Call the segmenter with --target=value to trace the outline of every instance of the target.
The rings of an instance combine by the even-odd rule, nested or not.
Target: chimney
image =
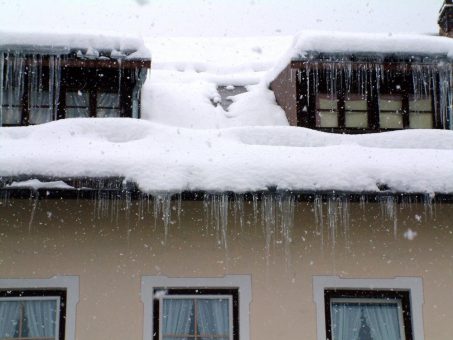
[[[438,22],[440,30],[439,29],[439,34],[442,36],[452,37],[453,39],[453,0],[444,0],[444,3],[439,13],[439,17]]]

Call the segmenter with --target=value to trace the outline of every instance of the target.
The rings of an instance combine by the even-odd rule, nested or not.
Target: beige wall
[[[77,311],[76,330],[77,339],[91,340],[112,339],[142,339],[143,321],[143,306],[140,301],[140,279],[142,275],[190,276],[201,277],[222,276],[226,274],[250,274],[252,278],[251,339],[316,339],[316,313],[313,297],[312,279],[314,275],[338,275],[343,277],[386,278],[397,276],[414,276],[423,278],[425,339],[451,339],[453,314],[453,204],[437,204],[432,211],[422,204],[398,205],[395,210],[397,217],[396,240],[394,234],[394,223],[384,205],[369,203],[363,206],[355,202],[345,209],[349,214],[340,217],[340,207],[336,209],[338,223],[334,247],[328,225],[327,204],[323,205],[324,228],[323,233],[324,247],[321,246],[320,226],[315,221],[314,204],[305,202],[296,203],[291,243],[286,247],[279,221],[271,239],[267,244],[260,212],[254,217],[252,203],[245,203],[242,229],[232,206],[230,208],[227,249],[217,246],[216,231],[207,220],[202,202],[183,202],[179,221],[177,214],[177,202],[173,202],[172,217],[166,244],[164,240],[164,229],[160,215],[155,226],[152,202],[149,208],[135,200],[128,214],[121,208],[124,202],[108,203],[122,209],[101,212],[94,208],[102,203],[88,200],[11,200],[0,205],[0,278],[44,278],[56,275],[80,275],[80,300]],[[410,228],[418,233],[412,241],[403,237],[403,233]],[[348,229],[338,221],[349,218]]]

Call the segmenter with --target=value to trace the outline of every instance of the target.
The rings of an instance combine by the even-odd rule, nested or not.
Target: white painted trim
[[[314,301],[316,305],[317,317],[317,340],[326,340],[325,310],[324,299],[324,291],[327,289],[343,288],[344,289],[359,289],[380,290],[385,289],[406,290],[410,291],[411,311],[413,334],[414,340],[424,340],[423,317],[423,313],[422,309],[423,303],[423,289],[422,278],[416,277],[398,277],[387,279],[368,279],[341,278],[337,276],[313,276],[313,287]]]
[[[56,276],[48,279],[0,279],[0,290],[9,289],[66,289],[66,312],[65,335],[65,340],[75,340],[76,314],[76,306],[79,300],[79,276]]]
[[[153,292],[155,288],[238,288],[239,292],[239,340],[250,340],[249,308],[251,301],[251,279],[250,275],[227,275],[227,276],[216,278],[190,278],[186,277],[180,278],[171,278],[163,276],[142,276],[141,285],[141,300],[144,305],[144,327],[143,340],[153,340]]]

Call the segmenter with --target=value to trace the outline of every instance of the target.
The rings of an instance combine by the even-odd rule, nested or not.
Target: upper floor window
[[[316,67],[299,70],[298,85],[301,101],[298,105],[298,120],[303,126],[341,132],[347,131],[354,132],[379,130],[416,129],[428,129],[440,126],[435,117],[440,116],[440,112],[436,111],[438,86],[435,74],[418,70],[412,70],[410,64],[401,63],[375,64],[350,63],[348,67],[344,65],[339,66],[332,62],[327,61],[318,63]],[[308,78],[310,82],[315,82],[316,86],[309,87],[306,83]]]

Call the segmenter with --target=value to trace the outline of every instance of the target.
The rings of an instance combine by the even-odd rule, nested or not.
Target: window
[[[332,340],[345,339],[366,340],[375,339],[398,340],[423,340],[423,330],[422,307],[423,302],[422,283],[421,278],[400,277],[389,279],[346,279],[328,276],[317,276],[313,278],[314,296],[317,308],[318,340]]]
[[[64,326],[66,294],[66,290],[4,290],[0,292],[0,339],[24,339],[57,340],[64,339]]]
[[[12,339],[25,340],[75,340],[75,310],[78,299],[78,277],[72,276],[62,276],[48,279],[0,279],[0,340]]]
[[[299,95],[298,112],[298,124],[302,126],[336,132],[360,133],[365,131],[392,130],[413,128],[420,129],[447,128],[447,124],[441,118],[443,112],[439,108],[438,96],[440,87],[436,73],[429,70],[430,65],[420,66],[412,61],[388,60],[365,63],[358,61],[345,61],[341,64],[330,60],[322,60],[311,62],[298,71],[299,75],[296,79],[296,87]]]
[[[338,100],[333,95],[324,93],[319,93],[317,97],[316,126],[324,128],[329,127],[339,127],[338,116]]]
[[[3,90],[0,94],[1,110],[1,121],[2,125],[20,125],[22,118],[22,93],[21,89],[13,88],[10,86],[7,90]]]
[[[229,340],[238,339],[238,289],[173,289],[165,290],[157,288],[154,290],[155,302],[159,307],[156,311],[158,312],[154,319],[154,328],[158,330],[155,334],[154,339],[170,340],[181,339],[188,339],[201,340],[208,339]]]
[[[326,316],[326,325],[327,339],[349,339],[366,340],[375,339],[398,340],[413,340],[412,333],[409,291],[379,290],[350,290],[340,289],[338,290],[325,290]]]
[[[108,93],[98,92],[96,102],[96,117],[120,117],[120,95],[117,93]]]
[[[172,278],[147,276],[142,278],[142,300],[145,306],[145,319],[151,322],[145,322],[144,329],[144,339],[153,340],[206,340],[210,339],[227,340],[249,340],[249,310],[251,282],[249,276],[243,275],[234,275],[221,278]]]

